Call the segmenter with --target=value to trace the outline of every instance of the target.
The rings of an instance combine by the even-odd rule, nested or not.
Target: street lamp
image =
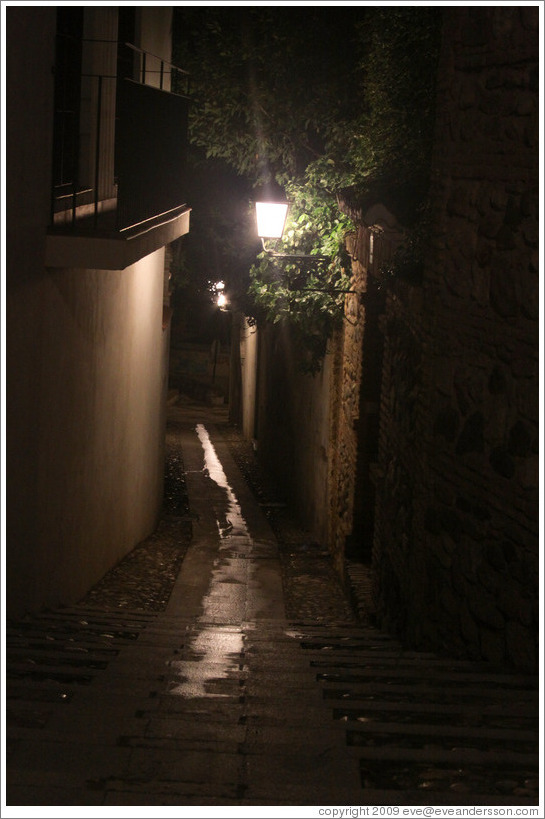
[[[331,261],[330,257],[311,254],[293,254],[279,253],[268,249],[265,244],[265,239],[280,239],[283,235],[288,209],[288,202],[278,199],[274,201],[256,201],[255,206],[257,233],[262,242],[263,250],[270,256],[276,259],[281,259],[297,263],[322,263]],[[299,289],[317,292],[326,292],[332,294],[338,294],[355,293],[352,289],[347,290],[332,288],[294,288],[292,285],[292,289]]]
[[[257,230],[257,235],[261,239],[264,251],[269,255],[275,258],[297,261],[310,260],[317,262],[321,262],[330,261],[329,257],[309,254],[289,254],[279,253],[269,250],[265,244],[265,239],[281,239],[283,234],[288,210],[288,203],[284,201],[256,201],[255,207]]]
[[[277,239],[282,237],[288,210],[288,202],[270,202],[258,201],[256,204],[256,212],[257,234],[263,241],[267,238],[272,238]]]

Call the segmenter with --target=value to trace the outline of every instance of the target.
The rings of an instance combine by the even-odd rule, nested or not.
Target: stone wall
[[[398,281],[390,288],[383,324],[385,340],[374,557],[377,578],[376,599],[381,624],[416,645],[533,670],[537,664],[538,573],[538,7],[496,7],[454,7],[445,9],[443,41],[437,92],[438,111],[432,187],[433,234],[421,287]]]
[[[330,435],[329,458],[329,502],[330,508],[328,545],[338,572],[343,577],[346,539],[352,534],[355,486],[358,446],[357,425],[360,413],[360,384],[362,376],[362,353],[365,322],[365,311],[360,294],[364,293],[367,280],[366,269],[354,259],[353,264],[352,287],[357,294],[345,297],[345,321],[333,340],[334,360],[333,381],[330,396]],[[354,254],[355,237],[350,237],[346,247]]]
[[[379,324],[379,316],[383,309],[383,295],[373,271],[384,259],[384,253],[391,257],[393,246],[384,237],[384,230],[378,225],[360,224],[356,232],[347,238],[346,245],[352,264],[352,288],[356,294],[345,298],[344,322],[332,342],[335,364],[331,386],[329,467],[330,511],[328,544],[338,571],[343,578],[346,557],[364,563],[370,563],[373,539],[375,490],[372,475],[377,456],[378,423],[383,339]],[[383,252],[372,262],[369,258],[370,237],[374,238],[375,258],[379,249]]]

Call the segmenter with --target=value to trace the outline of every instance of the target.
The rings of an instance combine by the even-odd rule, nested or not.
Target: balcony
[[[54,267],[81,267],[103,269],[122,269],[189,231],[189,209],[184,194],[189,94],[189,75],[172,64],[129,44],[99,40],[68,41],[63,38],[57,65],[51,217],[46,246],[46,265]],[[74,65],[82,68],[74,80]]]

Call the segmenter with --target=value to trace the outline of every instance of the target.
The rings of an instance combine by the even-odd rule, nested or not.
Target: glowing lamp
[[[268,238],[281,238],[283,233],[288,207],[287,202],[256,202],[256,212],[257,232],[259,237],[263,239]]]

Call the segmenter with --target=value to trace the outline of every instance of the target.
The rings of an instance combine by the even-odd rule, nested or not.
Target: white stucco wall
[[[147,7],[143,6],[139,10],[140,16],[140,41],[138,45],[151,55],[155,55],[167,61],[171,61],[172,45],[172,7],[164,6],[157,6]],[[148,68],[150,73],[146,78],[146,83],[158,87],[160,83],[160,75],[151,73],[160,71],[160,62],[148,56]],[[165,72],[163,76],[163,88],[169,91],[171,86],[169,68],[165,66]]]
[[[55,9],[8,7],[6,11],[6,107],[9,114],[6,121],[6,146],[9,160],[6,164],[6,369],[6,523],[7,603],[22,599],[26,592],[29,573],[21,569],[29,559],[40,529],[35,510],[37,472],[34,466],[39,447],[38,419],[40,410],[40,399],[36,389],[42,351],[37,343],[44,312],[40,299],[31,295],[36,290],[38,278],[43,267],[46,228],[49,212],[52,136]],[[23,48],[22,44],[32,42],[33,48]]]
[[[27,305],[40,304],[41,323],[29,328],[24,342],[44,353],[33,374],[32,417],[34,447],[11,466],[22,475],[32,475],[32,493],[19,486],[26,496],[21,519],[11,519],[10,576],[25,602],[25,608],[75,601],[155,526],[161,500],[164,429],[162,299],[164,250],[160,250],[124,271],[70,270],[48,270],[26,294]],[[23,427],[10,439],[15,457],[16,439],[26,437]]]
[[[258,451],[260,460],[273,473],[287,500],[316,540],[325,545],[328,540],[329,510],[329,490],[328,481],[329,467],[330,393],[333,361],[331,355],[326,355],[321,372],[313,377],[302,372],[297,361],[297,348],[292,341],[287,327],[267,325],[260,329],[258,404]]]
[[[240,341],[241,376],[242,384],[242,430],[245,437],[250,440],[255,437],[256,391],[257,385],[257,355],[258,335],[257,326],[250,326],[245,318],[241,328]]]
[[[7,175],[6,398],[7,482],[6,582],[8,615],[14,616],[46,606],[74,603],[111,567],[154,529],[160,509],[163,471],[165,365],[165,337],[162,326],[164,248],[157,250],[123,271],[45,268],[45,239],[49,215],[55,14],[55,7],[14,7],[7,9]]]

